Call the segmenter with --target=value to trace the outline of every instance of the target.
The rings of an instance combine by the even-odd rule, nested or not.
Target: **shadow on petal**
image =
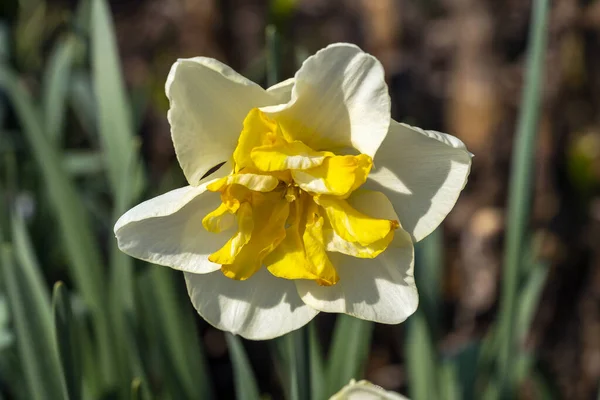
[[[186,273],[185,278],[191,300],[200,315],[209,323],[219,329],[238,334],[248,339],[263,340],[277,337],[299,328],[309,322],[318,312],[305,304],[298,295],[293,281],[277,278],[270,274],[266,269],[262,269],[245,281],[238,281],[227,278],[219,271],[209,274],[202,275]]]
[[[433,231],[443,220],[452,209],[466,183],[471,164],[471,155],[457,138],[438,132],[426,131],[393,121],[389,132],[374,159],[374,167],[364,188],[383,192],[392,203],[403,227],[412,237],[414,241],[419,241]]]

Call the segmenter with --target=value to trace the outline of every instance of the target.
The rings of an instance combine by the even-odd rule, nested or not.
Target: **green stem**
[[[498,374],[503,398],[513,398],[513,389],[512,368],[514,349],[514,339],[515,303],[517,292],[519,269],[521,263],[532,194],[532,182],[534,155],[540,108],[540,92],[545,56],[548,0],[535,0],[533,4],[524,89],[521,102],[521,109],[514,146],[509,191],[508,218],[507,237],[503,270],[503,283],[500,303],[499,330],[500,349]]]

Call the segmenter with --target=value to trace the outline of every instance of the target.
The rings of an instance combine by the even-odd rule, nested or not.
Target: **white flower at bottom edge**
[[[200,57],[176,61],[165,84],[170,106],[168,117],[177,158],[190,185],[144,202],[125,213],[117,222],[114,229],[120,249],[133,257],[184,271],[190,299],[201,316],[213,326],[250,339],[267,339],[283,335],[308,323],[319,311],[349,314],[359,318],[389,324],[401,323],[417,309],[418,296],[413,277],[413,243],[430,234],[451,210],[467,180],[472,158],[460,140],[447,134],[420,130],[390,119],[390,99],[381,63],[352,44],[332,44],[308,58],[293,78],[265,90],[214,59]],[[217,171],[205,177],[207,172],[224,163]]]
[[[357,381],[351,380],[349,384],[343,387],[339,392],[332,396],[329,400],[408,400],[407,398],[395,392],[383,390],[384,389],[365,380]]]

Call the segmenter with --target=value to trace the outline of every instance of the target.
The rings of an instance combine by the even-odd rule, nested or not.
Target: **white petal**
[[[170,103],[170,109],[168,114],[174,146],[180,164],[190,185],[197,185],[204,174],[214,166],[231,158],[243,125],[243,121],[249,111],[255,107],[279,104],[279,97],[286,101],[281,89],[270,93],[225,65],[214,59],[202,57],[178,60],[172,67],[166,82],[166,93]]]
[[[349,384],[343,387],[339,392],[332,396],[329,400],[408,400],[407,398],[395,392],[383,390],[384,389],[365,380],[357,381],[351,380]]]
[[[352,146],[362,153],[373,156],[384,139],[390,123],[390,99],[385,81],[383,68],[377,59],[361,50],[355,45],[341,43],[328,46],[306,60],[295,76],[295,83],[290,102],[285,105],[262,108],[265,112],[276,118],[293,137],[318,150]]]
[[[374,161],[374,166],[364,187],[383,192],[393,204],[403,228],[410,233],[414,240],[418,241],[430,234],[442,221],[454,206],[462,189],[466,184],[471,165],[471,155],[461,141],[453,136],[438,132],[426,131],[393,121],[389,132]]]
[[[291,94],[295,83],[295,78],[289,78],[270,87],[266,91],[273,95],[276,100],[278,104],[285,104],[289,102],[291,98]]]
[[[270,274],[267,269],[263,268],[246,281],[239,281],[227,278],[219,271],[209,274],[201,275],[189,273],[184,273],[191,300],[199,314],[209,323],[219,329],[231,332],[251,340],[264,340],[278,337],[303,326],[315,317],[318,312],[304,304],[297,294],[293,281],[277,278]]]
[[[340,279],[334,286],[320,286],[312,281],[304,280],[295,281],[299,295],[306,304],[320,311],[335,313],[345,313],[362,319],[389,324],[394,324],[402,322],[416,310],[418,303],[418,295],[413,276],[413,247],[390,247],[374,259],[360,259],[338,253],[331,253],[330,258],[336,269]]]
[[[114,229],[120,250],[132,256],[150,262],[171,267],[175,269],[197,273],[208,273],[219,269],[220,265],[208,261],[208,255],[222,247],[235,232],[233,229],[218,233],[207,232],[202,225],[202,219],[211,211],[217,208],[221,202],[219,194],[206,191],[206,184],[197,187],[189,186],[174,190],[144,202],[125,213],[117,222]]]
[[[299,295],[306,304],[320,311],[336,313],[345,313],[362,319],[391,324],[402,322],[416,310],[418,303],[418,296],[413,273],[414,253],[410,236],[400,228],[395,231],[394,240],[385,251],[373,259],[361,259],[339,253],[327,253],[338,273],[340,279],[335,285],[327,287],[318,285],[312,281],[296,280]],[[381,194],[365,191],[349,198],[351,205],[363,213],[378,218],[391,219],[395,218],[395,213],[387,203],[381,199]]]

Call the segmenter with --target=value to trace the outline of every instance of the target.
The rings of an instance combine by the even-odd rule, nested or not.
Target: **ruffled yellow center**
[[[372,258],[384,251],[393,239],[394,231],[399,225],[398,221],[372,218],[358,211],[348,203],[347,198],[365,182],[372,166],[372,158],[366,155],[339,155],[326,151],[316,151],[294,138],[275,121],[257,109],[253,109],[247,116],[233,156],[234,168],[233,173],[208,185],[208,190],[220,193],[222,204],[203,219],[203,226],[210,232],[220,232],[230,228],[237,222],[237,233],[220,249],[208,257],[210,261],[222,265],[222,272],[229,278],[243,280],[248,278],[264,265],[275,276],[287,279],[311,279],[322,285],[333,285],[339,280],[338,275],[327,254],[327,250],[339,251],[359,258]]]

